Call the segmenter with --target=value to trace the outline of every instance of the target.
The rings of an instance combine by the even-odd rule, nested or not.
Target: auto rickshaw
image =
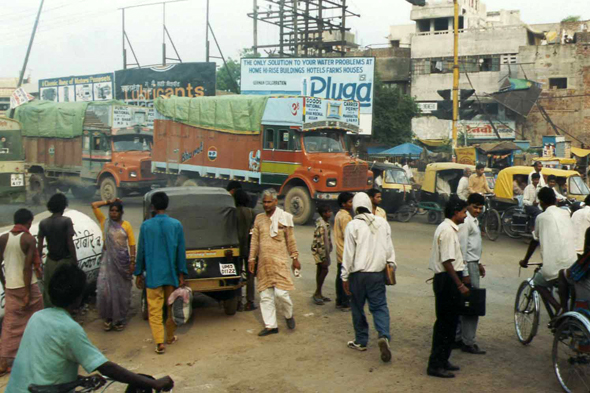
[[[521,186],[522,190],[528,182],[528,175],[535,170],[530,166],[514,166],[505,169],[499,172],[494,190],[495,198],[495,205],[502,213],[502,226],[506,234],[511,237],[517,238],[529,233],[532,226],[529,222],[528,217],[518,199],[514,194],[514,189],[518,185],[514,184],[515,179]],[[558,185],[558,192],[569,200],[579,202],[583,202],[586,196],[590,194],[590,190],[583,180],[578,172],[572,171],[548,168],[543,168],[541,172],[546,182],[548,176],[552,175],[556,176]]]
[[[374,162],[371,166],[375,179],[380,179],[380,188],[382,192],[382,200],[381,207],[385,210],[388,215],[394,215],[397,220],[405,222],[409,221],[416,212],[417,208],[411,197],[412,185],[406,174],[405,170],[397,165],[386,163]]]
[[[153,190],[144,195],[144,220],[150,219],[152,215],[151,206],[151,197],[154,192],[165,192],[169,198],[169,206],[166,212],[169,216],[178,220],[182,223],[184,231],[188,277],[185,277],[185,284],[195,292],[202,293],[218,301],[223,302],[224,310],[227,315],[234,315],[237,311],[239,296],[239,289],[245,284],[241,277],[242,268],[240,259],[236,211],[234,199],[227,191],[221,188],[201,187],[172,187]],[[142,298],[142,312],[147,320],[147,304],[144,290]]]

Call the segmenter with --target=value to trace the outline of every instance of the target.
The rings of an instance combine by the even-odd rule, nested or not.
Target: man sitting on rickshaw
[[[562,203],[566,201],[566,197],[565,197],[558,191],[557,186],[557,177],[554,175],[549,175],[547,179],[547,186],[553,190],[555,194],[558,203]]]
[[[575,248],[573,223],[567,211],[557,207],[555,194],[551,189],[544,187],[538,193],[538,197],[543,212],[537,217],[533,236],[524,259],[520,263],[521,267],[526,268],[531,257],[538,245],[541,245],[541,255],[543,263],[540,273],[534,276],[534,284],[541,296],[551,304],[558,315],[561,310],[561,304],[567,304],[567,296],[562,299],[563,293],[560,292],[560,303],[552,296],[551,289],[557,285],[560,270],[569,268],[577,259]]]
[[[580,256],[576,262],[568,269],[559,271],[559,283],[558,290],[561,303],[561,309],[563,313],[568,311],[568,301],[571,295],[571,304],[574,305],[578,301],[586,301],[585,309],[588,309],[588,303],[590,300],[590,275],[587,274],[590,269],[590,228],[587,228],[585,236],[584,254]]]
[[[536,219],[538,215],[542,213],[542,211],[539,206],[538,191],[539,193],[540,188],[539,184],[541,176],[537,173],[533,173],[531,176],[532,183],[527,186],[524,191],[523,196],[523,203],[526,213],[530,218],[533,228]]]

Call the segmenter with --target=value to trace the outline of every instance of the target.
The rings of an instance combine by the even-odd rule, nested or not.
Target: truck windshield
[[[306,151],[310,153],[325,153],[344,152],[344,150],[341,139],[341,133],[334,131],[314,131],[310,132],[304,133],[304,143]]]
[[[124,136],[119,136],[113,139],[114,151],[120,152],[127,151],[151,151],[152,137],[150,136],[126,135]]]

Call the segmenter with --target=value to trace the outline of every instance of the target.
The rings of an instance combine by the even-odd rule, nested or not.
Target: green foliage
[[[575,22],[579,22],[581,18],[581,16],[574,16],[572,15],[567,17],[561,21],[562,23]]]
[[[396,87],[388,87],[376,77],[375,83],[373,121],[373,140],[389,146],[394,146],[412,141],[411,119],[420,112],[413,98],[403,93]]]
[[[226,60],[227,65],[222,65],[217,71],[217,90],[231,92],[238,94],[240,93],[240,83],[241,77],[240,60],[233,60],[231,57]],[[255,54],[251,48],[242,49],[239,54],[240,58],[256,58],[261,57],[259,53]]]

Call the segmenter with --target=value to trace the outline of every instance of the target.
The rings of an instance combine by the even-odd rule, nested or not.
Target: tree
[[[573,16],[573,15],[565,18],[561,21],[562,23],[575,22],[579,22],[581,18],[581,16]]]
[[[217,90],[231,92],[238,94],[240,93],[241,69],[240,61],[234,60],[230,57],[225,64],[218,69],[216,74],[217,78]],[[255,54],[252,49],[246,48],[240,51],[240,58],[251,58],[260,57],[260,54]]]
[[[412,141],[412,136],[411,119],[420,112],[414,100],[411,96],[405,94],[396,87],[388,87],[376,77],[375,86],[373,120],[373,140],[389,146],[393,146]]]

